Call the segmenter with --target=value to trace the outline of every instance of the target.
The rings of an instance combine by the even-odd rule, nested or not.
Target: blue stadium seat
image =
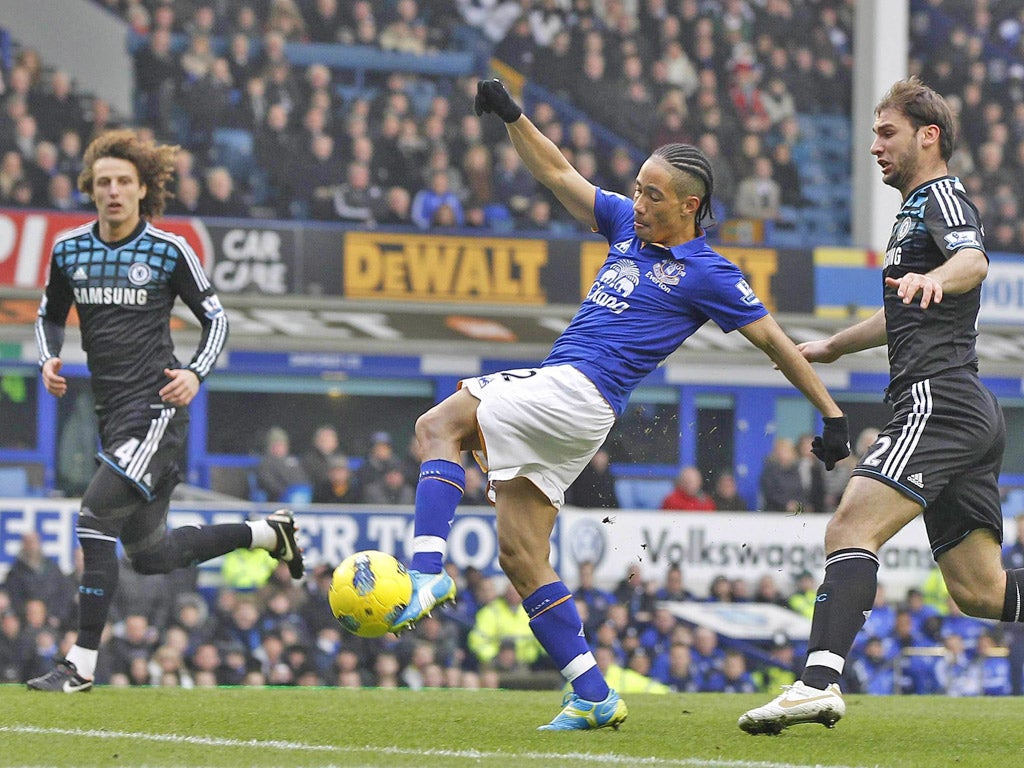
[[[636,478],[620,478],[615,480],[616,493],[621,507],[627,509],[659,509],[663,500],[673,489],[673,482],[669,480],[656,480]]]
[[[28,479],[28,474],[26,469],[22,467],[10,466],[8,467],[0,467],[0,497],[25,497],[31,495]]]
[[[498,203],[493,203],[484,207],[485,220],[488,226],[498,231],[511,231],[514,227],[514,221],[509,210],[505,205]]]
[[[248,130],[232,128],[218,128],[213,131],[212,142],[213,160],[215,164],[225,166],[236,181],[248,182],[248,178],[253,169],[253,134]]]

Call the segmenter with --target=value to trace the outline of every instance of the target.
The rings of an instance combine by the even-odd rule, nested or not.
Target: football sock
[[[76,644],[83,649],[97,650],[108,615],[109,607],[118,582],[119,567],[116,551],[116,540],[90,529],[79,526],[78,533],[83,552],[85,566],[79,590],[79,632]],[[82,670],[82,676],[92,677],[91,670],[88,675]]]
[[[265,520],[262,519],[253,521],[247,521],[246,524],[251,530],[252,540],[248,547],[250,549],[256,549],[260,548],[268,550],[272,550],[276,548],[277,544],[277,534],[273,527]]]
[[[415,513],[412,569],[424,573],[439,573],[442,568],[449,533],[454,520],[455,510],[462,497],[465,486],[465,470],[460,464],[443,459],[432,459],[422,463],[415,495]]]
[[[562,675],[572,686],[577,695],[588,701],[601,701],[608,696],[609,688],[586,641],[581,618],[571,594],[563,582],[557,581],[541,587],[523,600],[523,606],[529,618],[531,630],[559,669]]]
[[[1001,620],[1005,622],[1024,622],[1024,569],[1007,569],[1006,574],[1006,585]]]
[[[823,689],[840,679],[853,641],[870,613],[877,590],[877,573],[879,562],[875,554],[865,549],[848,548],[835,551],[826,557],[824,579],[817,593],[808,648],[808,656],[801,680],[811,687]]]
[[[67,660],[75,665],[76,670],[80,676],[88,679],[94,678],[96,665],[98,657],[98,650],[83,648],[76,644],[71,648],[66,656]]]
[[[159,543],[144,551],[132,555],[132,565],[139,574],[160,574],[206,561],[237,549],[249,547],[252,539],[251,528],[245,523],[229,523],[205,526],[187,525],[169,531]]]

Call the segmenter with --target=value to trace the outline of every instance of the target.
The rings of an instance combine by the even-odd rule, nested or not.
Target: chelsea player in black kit
[[[83,496],[76,528],[84,557],[84,571],[79,589],[80,615],[77,642],[51,671],[28,682],[28,689],[71,693],[91,690],[101,636],[118,579],[117,539],[137,571],[144,574],[163,573],[219,556],[237,548],[262,548],[287,563],[293,579],[303,576],[303,564],[292,513],[282,509],[259,521],[166,529],[171,490],[179,483],[189,418],[187,408],[224,347],[228,330],[227,317],[195,253],[184,239],[154,227],[149,221],[162,214],[177,147],[142,142],[132,130],[118,130],[101,135],[87,148],[78,185],[96,204],[97,220],[60,236],[52,249],[49,278],[35,324],[42,378],[48,393],[61,398],[68,390],[60,356],[66,319],[72,304],[76,305],[98,413],[101,446],[97,469]],[[201,342],[186,367],[175,358],[169,322],[176,296],[182,299],[202,325]]]
[[[805,357],[812,362],[832,362],[842,355],[888,343],[890,382],[886,394],[895,414],[854,470],[839,506],[825,533],[825,576],[817,594],[806,663],[801,679],[770,703],[743,714],[738,725],[750,734],[775,733],[795,723],[820,722],[831,727],[846,711],[838,684],[853,642],[873,604],[876,591],[879,547],[922,512],[934,558],[957,605],[969,615],[1011,622],[1023,621],[1024,569],[1004,569],[1001,563],[1002,517],[998,482],[1006,436],[1003,414],[995,397],[980,381],[975,346],[982,282],[989,269],[978,212],[958,179],[948,175],[947,163],[954,148],[954,120],[946,101],[916,78],[898,81],[876,107],[871,151],[880,167],[884,183],[899,190],[903,199],[887,248],[883,272],[883,308],[868,319],[825,339],[799,345]]]

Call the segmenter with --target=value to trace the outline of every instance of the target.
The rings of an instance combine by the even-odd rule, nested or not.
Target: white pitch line
[[[84,729],[46,728],[28,725],[0,726],[0,733],[16,733],[36,735],[52,735],[104,739],[122,739],[204,746],[363,754],[486,760],[517,761],[573,761],[575,765],[587,764],[621,766],[650,766],[654,768],[856,768],[842,765],[805,764],[700,758],[666,758],[603,754],[544,752],[514,752],[431,749],[420,750],[387,746],[340,746],[304,743],[281,740],[232,739],[219,737]]]

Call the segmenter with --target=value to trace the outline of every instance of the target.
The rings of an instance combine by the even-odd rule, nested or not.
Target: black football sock
[[[1003,608],[1000,621],[1017,623],[1024,622],[1024,569],[1007,569],[1006,574],[1006,583]]]
[[[85,565],[79,590],[79,632],[76,644],[83,649],[98,650],[114,592],[118,582],[119,568],[116,551],[116,541],[108,538],[97,538],[95,532],[79,529],[79,537],[82,547]]]
[[[246,523],[229,523],[216,525],[196,526],[184,526],[169,531],[159,544],[144,551],[132,555],[132,565],[139,573],[146,574],[166,573],[176,569],[200,563],[240,548],[247,548],[252,541],[252,531]]]
[[[809,686],[823,689],[832,683],[839,681],[855,637],[870,613],[877,590],[877,573],[879,562],[875,554],[865,549],[849,548],[835,551],[826,557],[824,580],[818,590],[812,622],[806,665],[801,680]]]

